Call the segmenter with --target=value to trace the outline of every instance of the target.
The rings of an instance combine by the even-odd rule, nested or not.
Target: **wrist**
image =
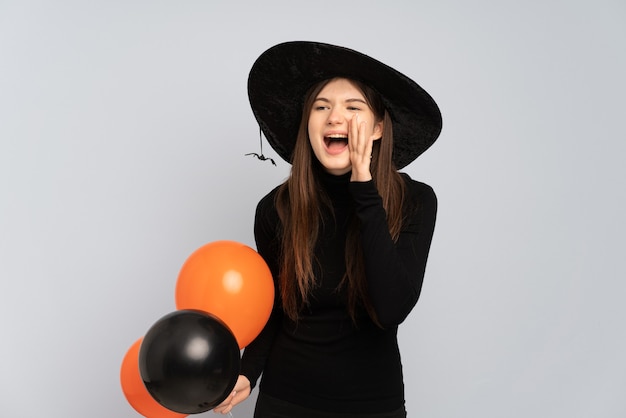
[[[367,182],[373,179],[370,172],[364,173],[359,173],[353,170],[352,173],[350,180],[352,182]]]

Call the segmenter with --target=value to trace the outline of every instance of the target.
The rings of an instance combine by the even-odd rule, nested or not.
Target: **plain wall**
[[[289,168],[264,142],[264,155],[277,159],[278,167],[243,154],[259,151],[259,131],[247,102],[246,76],[255,58],[271,45],[288,40],[315,40],[350,47],[377,58],[415,79],[438,101],[445,121],[440,141],[403,171],[435,188],[441,205],[421,300],[400,330],[409,416],[435,418],[626,417],[625,237],[626,71],[626,3],[620,0],[576,1],[419,0],[340,2],[248,1],[38,1],[0,0],[0,416],[15,418],[50,417],[139,417],[123,397],[119,381],[121,361],[128,348],[159,318],[173,310],[176,275],[186,258],[202,244],[226,238],[254,246],[252,227],[255,202],[287,176]],[[254,397],[233,411],[236,418],[251,417]]]

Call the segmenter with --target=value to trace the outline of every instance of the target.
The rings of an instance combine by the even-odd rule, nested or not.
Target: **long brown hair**
[[[317,95],[330,80],[325,80],[311,88],[305,98],[300,126],[292,158],[292,166],[290,176],[280,187],[276,197],[276,207],[283,227],[282,258],[279,276],[280,292],[284,311],[294,322],[298,319],[301,308],[307,304],[309,294],[315,284],[315,278],[313,270],[314,250],[320,227],[323,211],[328,205],[327,197],[321,194],[315,167],[316,159],[312,151],[308,135],[308,116]],[[382,139],[373,142],[371,169],[373,180],[382,199],[391,236],[397,241],[402,225],[402,208],[404,197],[404,183],[392,161],[393,143],[392,122],[378,93],[368,86],[355,80],[350,80],[364,95],[377,120],[384,122]],[[355,216],[349,227],[345,250],[346,268],[342,286],[347,286],[348,296],[348,312],[355,321],[358,305],[364,306],[371,318],[378,324],[377,317],[369,298],[364,268],[364,259],[360,242],[358,223]]]

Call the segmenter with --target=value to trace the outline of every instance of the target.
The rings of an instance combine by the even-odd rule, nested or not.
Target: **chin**
[[[336,175],[341,175],[351,171],[351,163],[347,152],[346,155],[337,155],[333,156],[325,154],[319,156],[316,154],[315,156],[318,162],[325,171],[331,174]]]
[[[339,176],[347,173],[351,171],[351,166],[346,166],[348,167],[342,166],[341,167],[335,166],[329,166],[323,165],[324,168],[328,173]]]

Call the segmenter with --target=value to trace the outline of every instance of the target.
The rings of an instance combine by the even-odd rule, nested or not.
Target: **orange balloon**
[[[176,286],[175,296],[177,309],[198,309],[215,315],[227,325],[237,340],[240,349],[248,345],[261,331],[269,318],[274,300],[274,285],[271,273],[263,258],[253,249],[243,244],[232,241],[215,241],[199,248],[186,260],[179,274]]]
[[[139,350],[143,338],[139,338],[130,348],[123,359],[121,368],[120,377],[122,389],[127,400],[132,407],[140,414],[148,418],[183,418],[189,415],[177,413],[166,408],[157,402],[150,394],[146,388],[141,377],[139,369]]]

